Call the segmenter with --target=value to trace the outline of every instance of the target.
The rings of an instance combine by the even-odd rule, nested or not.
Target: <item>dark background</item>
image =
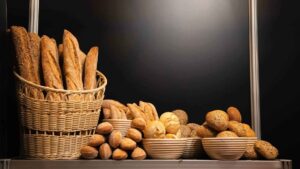
[[[132,0],[118,0],[102,1],[95,0],[83,1],[64,1],[54,0],[50,1],[40,0],[40,20],[39,35],[47,34],[61,43],[63,29],[68,29],[76,35],[84,52],[88,51],[93,45],[97,45],[101,48],[98,67],[107,77],[109,81],[106,93],[106,98],[113,98],[125,103],[143,100],[152,102],[156,105],[160,113],[178,108],[186,109],[192,122],[202,123],[206,112],[215,109],[225,109],[231,105],[237,106],[241,111],[245,122],[250,123],[250,99],[248,25],[248,0],[190,0],[186,1],[176,0],[151,0],[146,1]],[[259,43],[262,131],[262,137],[277,146],[280,151],[280,158],[286,158],[293,159],[295,169],[297,168],[296,149],[299,138],[293,137],[297,124],[297,119],[296,115],[300,110],[296,97],[300,94],[299,87],[299,52],[298,48],[299,26],[299,15],[296,8],[296,4],[282,0],[258,0]],[[14,83],[11,73],[11,65],[13,57],[9,52],[9,43],[2,35],[1,44],[4,42],[1,59],[1,108],[1,146],[0,153],[1,157],[10,157],[18,155],[19,133],[16,105],[14,93]],[[8,25],[21,25],[27,27],[28,23],[28,1],[8,0]]]

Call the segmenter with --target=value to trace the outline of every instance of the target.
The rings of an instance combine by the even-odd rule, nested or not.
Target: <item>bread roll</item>
[[[192,131],[196,131],[198,136],[202,138],[208,137],[212,137],[216,136],[217,132],[216,134],[216,131],[215,131],[209,127],[207,126],[209,125],[202,125],[200,126],[195,130]]]
[[[164,125],[166,129],[166,133],[169,134],[176,134],[180,127],[180,123],[179,119],[176,115],[171,112],[167,112],[163,113],[160,117],[160,120]]]
[[[179,109],[172,111],[179,119],[181,125],[186,125],[188,122],[188,117],[187,113],[183,110]]]
[[[254,145],[250,145],[252,146],[247,146],[246,149],[245,153],[243,154],[243,158],[247,159],[248,160],[254,160],[258,159],[258,155],[255,150],[254,147]]]
[[[103,135],[95,134],[93,135],[89,138],[88,145],[93,147],[97,147],[103,144],[104,142],[105,144],[105,137]]]
[[[110,108],[110,105],[113,105],[119,108],[126,108],[126,106],[119,102],[115,100],[109,99],[104,99],[102,103],[102,107],[105,108]]]
[[[181,137],[184,138],[190,137],[191,133],[191,131],[190,127],[189,127],[185,125],[180,125]]]
[[[146,126],[146,122],[143,118],[139,117],[140,118],[134,118],[131,123],[131,127],[139,130],[142,131],[144,130]]]
[[[43,73],[44,77],[45,85],[46,86],[57,89],[64,89],[61,71],[59,64],[58,51],[56,43],[54,39],[50,39],[48,36],[44,35],[41,39],[41,57]],[[63,98],[62,94],[58,93],[48,92],[46,97],[48,100],[59,101],[63,99]]]
[[[112,132],[113,130],[113,126],[108,122],[103,122],[99,124],[98,125],[96,128],[96,133],[106,135],[104,134],[108,134]]]
[[[231,131],[223,131],[219,133],[218,133],[216,137],[238,137],[237,134]]]
[[[119,145],[121,144],[122,139],[122,135],[120,131],[116,130],[115,130],[110,134],[109,139],[109,143],[112,148],[116,148],[120,146]]]
[[[64,68],[64,72],[66,80],[66,85],[68,90],[83,90],[82,73],[81,63],[80,56],[80,50],[78,42],[75,36],[70,32],[66,30],[64,30],[63,41],[63,48]],[[82,99],[79,94],[74,94],[69,96],[69,100],[75,101],[79,101]]]
[[[95,159],[98,155],[98,150],[96,148],[89,146],[83,146],[80,150],[81,156],[86,159]]]
[[[221,110],[215,110],[207,113],[205,117],[206,119],[207,124],[213,129],[215,129],[217,131],[223,131],[227,129],[228,127],[229,118],[227,113]]]
[[[271,160],[272,160],[276,159],[279,154],[278,149],[275,147],[270,143],[266,141],[260,140],[256,142],[254,146],[255,149],[258,154],[266,159]]]
[[[127,159],[128,155],[127,152],[118,148],[114,150],[113,153],[112,158],[115,160],[123,160]]]
[[[132,150],[136,148],[136,142],[130,138],[123,138],[120,144],[120,148],[123,150],[127,150],[126,151]]]
[[[99,149],[99,155],[101,159],[105,159],[106,160],[110,158],[112,154],[112,151],[108,143],[105,143],[101,145]]]
[[[85,64],[85,68],[84,85],[84,89],[86,90],[93,89],[97,86],[95,86],[96,82],[96,75],[98,59],[98,47],[92,47],[88,53],[86,59]]]
[[[240,137],[246,137],[247,134],[246,131],[247,133],[246,129],[243,124],[236,121],[229,121],[228,125],[228,129],[231,131],[232,131],[238,135]]]
[[[136,142],[140,142],[142,139],[142,133],[138,130],[133,128],[129,128],[127,132],[127,133],[126,137],[130,138]]]
[[[159,121],[152,121],[148,123],[143,131],[144,133],[144,137],[147,138],[164,138],[166,133],[165,127],[163,123]]]
[[[228,107],[227,111],[229,118],[230,121],[236,121],[241,123],[242,121],[242,119],[240,111],[235,107],[231,107],[233,106],[229,107]]]
[[[144,160],[146,157],[146,153],[142,148],[138,147],[136,147],[133,151],[131,155],[131,156],[133,160]]]

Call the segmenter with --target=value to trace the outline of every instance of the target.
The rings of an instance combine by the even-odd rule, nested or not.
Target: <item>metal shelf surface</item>
[[[115,160],[30,160],[8,159],[0,159],[0,169],[141,169],[139,168],[147,169],[199,169],[203,168],[208,169],[241,169],[239,168],[248,169],[292,169],[292,160],[274,160],[270,161],[264,160],[243,160],[231,161],[209,160],[140,160],[142,161],[128,160],[117,161]]]

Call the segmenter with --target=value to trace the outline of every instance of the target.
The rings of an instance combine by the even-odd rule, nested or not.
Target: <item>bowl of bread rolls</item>
[[[248,124],[242,122],[242,117],[240,111],[235,107],[230,106],[227,111],[219,110],[214,110],[207,113],[205,117],[205,121],[197,130],[197,135],[202,138],[202,144],[205,151],[210,158],[220,160],[237,160],[241,158],[248,159],[257,159],[261,157],[265,159],[276,159],[278,155],[278,150],[270,143],[262,140],[258,140],[254,131]]]
[[[182,138],[180,127],[180,122],[178,117],[174,113],[170,112],[165,112],[160,116],[159,120],[149,121],[143,131],[144,137],[143,142],[143,146],[149,157],[156,159],[176,159],[181,158],[183,152],[186,145],[186,138]]]

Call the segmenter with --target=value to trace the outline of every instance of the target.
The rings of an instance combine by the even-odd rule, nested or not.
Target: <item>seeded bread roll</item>
[[[81,63],[80,56],[80,50],[78,42],[75,36],[70,32],[66,30],[64,30],[63,40],[63,44],[64,72],[66,80],[66,86],[68,90],[83,90],[82,73]],[[79,95],[75,94],[69,96],[69,100],[76,101],[80,101],[81,99]]]
[[[266,141],[260,140],[259,140],[255,143],[254,147],[257,153],[263,157],[264,158],[270,160],[276,159],[279,154],[278,149],[275,147],[270,143]]]
[[[92,47],[88,53],[86,58],[85,65],[85,70],[84,85],[84,89],[89,90],[89,89],[93,89],[97,86],[95,86],[96,82],[96,75],[98,59],[98,47]]]
[[[36,84],[40,84],[39,75],[37,71],[37,66],[39,65],[35,65],[36,58],[34,55],[33,49],[37,46],[35,45],[32,48],[30,37],[25,28],[17,26],[12,26],[11,29],[12,38],[15,48],[19,72],[22,77],[27,80]],[[27,91],[29,96],[34,98],[43,99],[43,95],[41,91],[40,90],[32,89],[32,88]],[[38,43],[39,42],[35,42],[36,38],[32,38],[34,44]]]
[[[230,121],[236,121],[241,123],[242,121],[242,119],[240,111],[235,107],[231,106],[232,107],[228,107],[227,111],[229,118]]]
[[[219,133],[218,133],[216,137],[238,137],[237,134],[231,131],[223,131]]]
[[[56,43],[54,39],[50,39],[48,36],[44,35],[41,39],[41,56],[43,73],[44,77],[45,85],[46,86],[57,89],[63,89],[63,83],[62,79],[61,70],[59,64],[58,52]],[[61,94],[57,93],[48,92],[46,98],[53,101],[58,101],[63,99]]]
[[[227,129],[228,127],[229,118],[227,113],[221,110],[213,110],[215,111],[211,111],[206,114],[205,118],[208,125],[208,126],[217,131],[223,131]]]

